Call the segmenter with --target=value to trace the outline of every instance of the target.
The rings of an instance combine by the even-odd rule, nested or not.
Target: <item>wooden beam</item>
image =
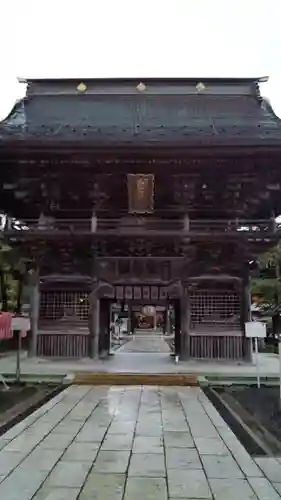
[[[176,141],[165,146],[153,143],[147,144],[145,148],[136,145],[116,146],[103,146],[93,147],[93,145],[83,141],[54,141],[50,140],[47,142],[38,140],[11,140],[4,143],[1,148],[1,156],[8,155],[11,157],[22,156],[26,158],[36,155],[42,156],[73,155],[77,154],[82,155],[91,154],[92,158],[99,158],[108,159],[121,154],[129,158],[149,158],[152,154],[157,158],[173,158],[176,147],[177,158],[207,157],[214,158],[214,156],[231,158],[238,157],[251,157],[263,155],[264,159],[268,161],[268,154],[280,157],[281,148],[281,144],[267,141],[263,144],[241,144],[233,142],[232,144],[211,145],[202,141],[201,146],[179,146]]]

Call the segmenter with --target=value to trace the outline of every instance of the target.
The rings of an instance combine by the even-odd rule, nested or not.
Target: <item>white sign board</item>
[[[11,328],[14,332],[16,330],[20,331],[24,331],[26,332],[30,330],[30,319],[26,317],[13,317],[12,320]]]
[[[258,321],[253,321],[251,322],[246,322],[245,325],[245,333],[247,338],[265,338],[266,336],[266,324]]]

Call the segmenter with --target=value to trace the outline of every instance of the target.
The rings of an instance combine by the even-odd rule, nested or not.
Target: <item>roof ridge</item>
[[[143,76],[139,77],[128,77],[123,77],[57,77],[53,78],[27,77],[18,77],[18,82],[27,84],[33,82],[41,83],[75,82],[95,82],[99,83],[104,82],[111,83],[138,82],[168,82],[172,83],[189,82],[223,82],[227,83],[232,82],[255,82],[262,83],[267,82],[269,78],[268,76],[252,77],[237,76],[233,77],[226,77],[222,76],[218,77],[210,76],[179,77],[175,76],[171,77],[164,76],[158,77],[147,77]]]

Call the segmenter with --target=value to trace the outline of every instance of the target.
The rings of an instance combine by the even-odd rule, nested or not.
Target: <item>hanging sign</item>
[[[129,213],[136,213],[140,214],[145,213],[152,213],[154,209],[154,174],[127,174],[128,199]]]
[[[252,321],[250,322],[246,322],[245,325],[245,334],[247,338],[254,339],[254,348],[256,364],[257,380],[257,387],[260,388],[260,373],[259,366],[258,345],[258,338],[265,338],[266,336],[266,324],[258,321]]]
[[[266,336],[266,324],[258,321],[254,321],[250,322],[246,322],[245,325],[245,329],[246,337],[249,338],[265,338]]]
[[[12,317],[11,325],[11,329],[14,331],[16,330],[25,332],[29,331],[31,327],[30,324],[30,320],[28,317],[14,316],[16,317]]]

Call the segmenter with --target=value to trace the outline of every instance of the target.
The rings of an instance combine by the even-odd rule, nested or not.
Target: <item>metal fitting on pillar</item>
[[[91,233],[96,233],[97,229],[97,217],[95,211],[92,212],[91,223]]]

